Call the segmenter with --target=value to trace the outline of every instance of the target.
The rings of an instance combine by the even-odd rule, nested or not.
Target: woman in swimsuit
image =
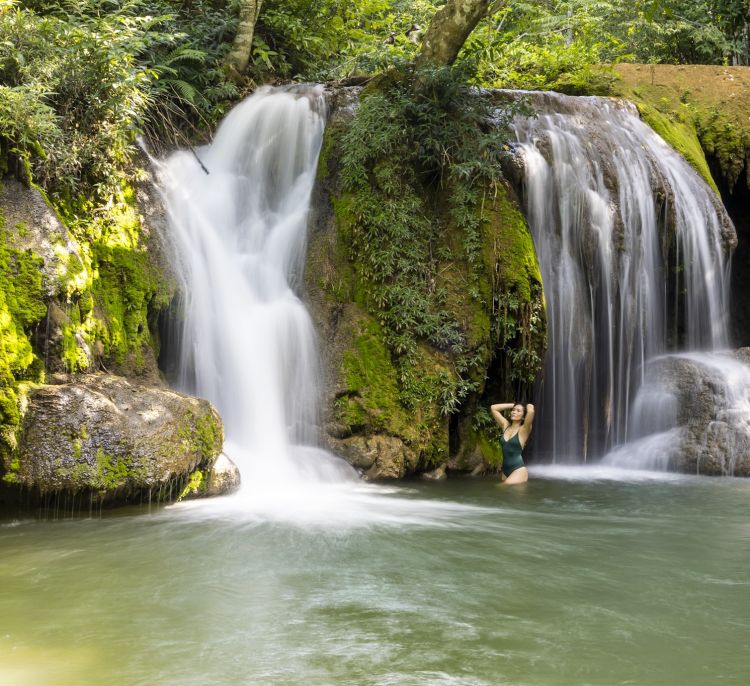
[[[535,410],[532,404],[525,405],[510,403],[492,404],[490,409],[493,417],[503,430],[501,441],[503,457],[501,481],[508,485],[523,483],[528,480],[528,471],[523,462],[522,451],[531,433]],[[510,409],[510,422],[503,416],[502,411]]]

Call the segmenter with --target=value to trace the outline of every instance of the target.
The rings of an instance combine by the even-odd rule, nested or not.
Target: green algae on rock
[[[321,159],[307,271],[308,298],[323,337],[329,391],[327,406],[329,444],[372,478],[391,478],[431,469],[476,446],[480,438],[461,418],[479,411],[490,367],[504,368],[502,360],[523,348],[526,364],[515,365],[504,382],[532,382],[540,366],[545,344],[541,280],[530,233],[511,190],[499,177],[492,181],[478,173],[472,184],[450,176],[446,168],[436,186],[435,170],[403,153],[401,133],[375,128],[379,110],[389,106],[381,92],[395,78],[392,74],[380,84],[370,85],[356,115],[352,94],[335,93]],[[371,153],[360,148],[375,145]]]
[[[22,489],[33,499],[43,499],[62,494],[75,494],[95,503],[118,504],[143,501],[171,501],[198,488],[196,473],[209,474],[222,449],[223,429],[218,413],[208,402],[167,390],[142,385],[117,376],[100,374],[84,376],[69,384],[30,386],[17,447],[4,464],[5,483]]]
[[[719,179],[731,191],[744,171],[746,185],[750,187],[750,124],[747,114],[750,103],[750,70],[746,67],[728,67],[720,65],[646,65],[620,64],[615,68],[620,80],[617,88],[618,94],[631,100],[637,105],[645,121],[671,145],[687,159],[716,191]],[[709,168],[713,168],[723,178],[714,179]]]
[[[10,247],[9,230],[6,226],[3,214],[0,209],[0,439],[3,445],[3,451],[14,448],[15,432],[20,420],[18,388],[18,380],[26,378],[39,378],[42,373],[41,364],[32,347],[33,328],[43,319],[47,311],[44,299],[45,295],[42,273],[43,260],[30,249],[22,250]]]

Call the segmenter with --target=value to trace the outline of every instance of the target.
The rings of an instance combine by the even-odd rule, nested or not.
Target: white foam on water
[[[530,474],[533,478],[573,481],[590,481],[647,482],[656,482],[660,481],[669,482],[683,481],[698,478],[692,476],[670,472],[660,471],[653,471],[646,469],[635,469],[597,463],[588,465],[584,464],[574,465],[553,464],[543,465],[535,465],[529,468]]]

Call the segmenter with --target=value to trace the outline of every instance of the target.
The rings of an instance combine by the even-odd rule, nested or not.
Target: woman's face
[[[519,421],[523,420],[525,412],[523,405],[517,403],[511,410],[510,416],[512,421]]]

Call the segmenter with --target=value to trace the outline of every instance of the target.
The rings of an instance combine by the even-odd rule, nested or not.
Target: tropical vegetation
[[[492,108],[477,86],[558,90],[569,93],[613,93],[618,76],[612,66],[620,62],[740,65],[750,64],[750,11],[747,0],[237,0],[0,0],[0,170],[42,191],[81,248],[63,289],[67,296],[66,363],[70,372],[87,368],[80,346],[96,342],[119,361],[148,341],[148,324],[169,296],[151,273],[134,202],[145,154],[203,143],[230,107],[260,84],[296,81],[345,81],[370,84],[359,114],[344,139],[343,179],[352,232],[359,232],[368,250],[350,256],[362,271],[368,306],[383,328],[383,342],[399,368],[402,401],[420,399],[416,353],[425,342],[454,355],[455,373],[427,393],[439,396],[443,412],[450,415],[477,386],[483,360],[446,308],[446,290],[425,288],[431,268],[442,258],[434,249],[441,221],[462,230],[460,252],[470,266],[478,263],[482,197],[488,188],[499,189],[504,128],[487,128]],[[25,319],[11,305],[3,345],[14,350],[0,384],[6,386],[38,369],[25,336],[44,314],[37,302]],[[529,383],[540,360],[532,345],[518,382]],[[483,294],[472,284],[474,299],[494,308],[513,294]],[[0,407],[0,424],[17,421],[14,397]],[[532,296],[516,302],[517,320],[530,320]],[[16,279],[20,256],[0,267],[0,278]],[[437,38],[449,36],[447,53],[434,49]],[[440,22],[458,7],[459,25]],[[518,331],[496,331],[495,338],[511,341]],[[394,255],[394,240],[406,251]]]

